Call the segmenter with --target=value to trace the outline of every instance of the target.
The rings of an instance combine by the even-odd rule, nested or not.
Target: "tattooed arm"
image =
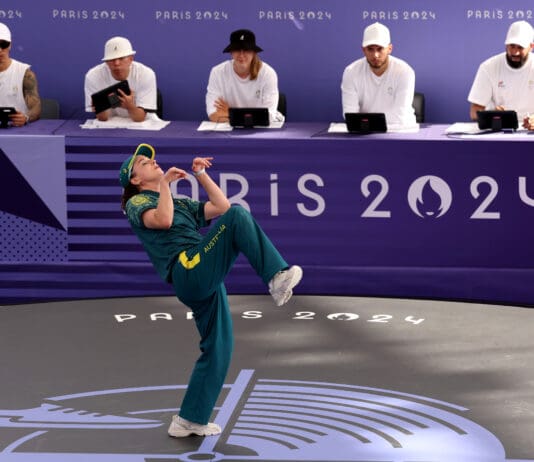
[[[23,96],[28,108],[28,113],[18,112],[9,116],[13,125],[16,126],[21,126],[39,119],[41,114],[41,104],[36,77],[33,71],[27,69],[23,78]]]
[[[41,114],[41,102],[40,97],[38,91],[38,86],[36,77],[33,71],[27,68],[23,81],[23,94],[26,104],[28,108],[28,114],[29,118],[28,123],[39,119]]]

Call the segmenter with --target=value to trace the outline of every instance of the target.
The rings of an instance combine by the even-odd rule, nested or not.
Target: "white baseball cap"
[[[505,42],[505,45],[515,44],[520,46],[523,48],[529,48],[534,41],[534,31],[532,27],[528,22],[524,21],[518,21],[511,24],[508,30]]]
[[[129,40],[123,37],[113,37],[106,42],[104,56],[101,61],[107,61],[133,55],[137,52],[132,49],[132,46]]]
[[[11,34],[10,30],[5,24],[1,23],[0,24],[0,40],[5,40],[3,41],[11,42]]]
[[[363,36],[362,47],[366,47],[372,45],[377,45],[382,47],[386,47],[391,44],[390,33],[388,28],[382,24],[375,22],[365,28]]]

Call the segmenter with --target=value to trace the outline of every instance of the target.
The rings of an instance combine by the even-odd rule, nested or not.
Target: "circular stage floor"
[[[284,308],[276,308],[269,296],[230,296],[235,334],[235,351],[232,365],[213,417],[223,428],[223,434],[213,437],[169,438],[166,433],[171,416],[177,412],[199,347],[196,330],[187,308],[171,297],[90,300],[0,307],[0,462],[86,462],[224,461],[489,462],[534,461],[534,308],[417,300],[308,296],[295,296]]]

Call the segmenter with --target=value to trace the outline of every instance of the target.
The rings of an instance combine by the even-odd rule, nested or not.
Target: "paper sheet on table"
[[[410,127],[402,127],[394,125],[388,126],[387,133],[417,133],[419,130],[419,123],[414,126]],[[331,123],[328,129],[328,133],[348,133],[346,124],[344,122],[340,123]]]
[[[113,129],[117,128],[141,130],[147,130],[158,131],[167,126],[171,122],[159,119],[155,114],[147,114],[147,118],[142,122],[133,122],[130,118],[114,116],[106,121],[100,121],[96,119],[89,119],[83,124],[79,126],[84,129]]]
[[[477,122],[458,122],[453,124],[446,128],[445,134],[477,134],[486,131],[480,129]]]
[[[347,127],[345,123],[330,123],[330,125],[328,129],[328,133],[348,133],[348,131]]]
[[[196,131],[232,131],[233,127],[227,122],[220,122],[202,121]],[[253,128],[255,129],[283,128],[284,123],[283,121],[271,121],[269,126],[264,126],[259,126]]]
[[[445,134],[450,135],[457,135],[462,138],[476,138],[481,136],[485,139],[502,139],[512,137],[525,137],[532,133],[528,130],[521,127],[514,131],[507,130],[497,131],[493,131],[490,129],[480,129],[477,122],[456,122],[445,129]]]
[[[227,122],[220,122],[202,121],[198,128],[197,127],[197,131],[229,131],[233,130],[233,127]]]

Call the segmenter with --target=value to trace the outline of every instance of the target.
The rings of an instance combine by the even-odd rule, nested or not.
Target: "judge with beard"
[[[530,113],[534,113],[534,60],[530,57],[534,38],[534,31],[531,25],[525,21],[518,21],[510,24],[505,41],[505,51],[489,58],[480,64],[468,97],[470,104],[470,116],[472,120],[477,120],[477,112],[485,110],[511,110],[516,111],[519,119],[523,121],[523,126],[530,129],[534,128],[534,123],[530,122],[529,117]]]

